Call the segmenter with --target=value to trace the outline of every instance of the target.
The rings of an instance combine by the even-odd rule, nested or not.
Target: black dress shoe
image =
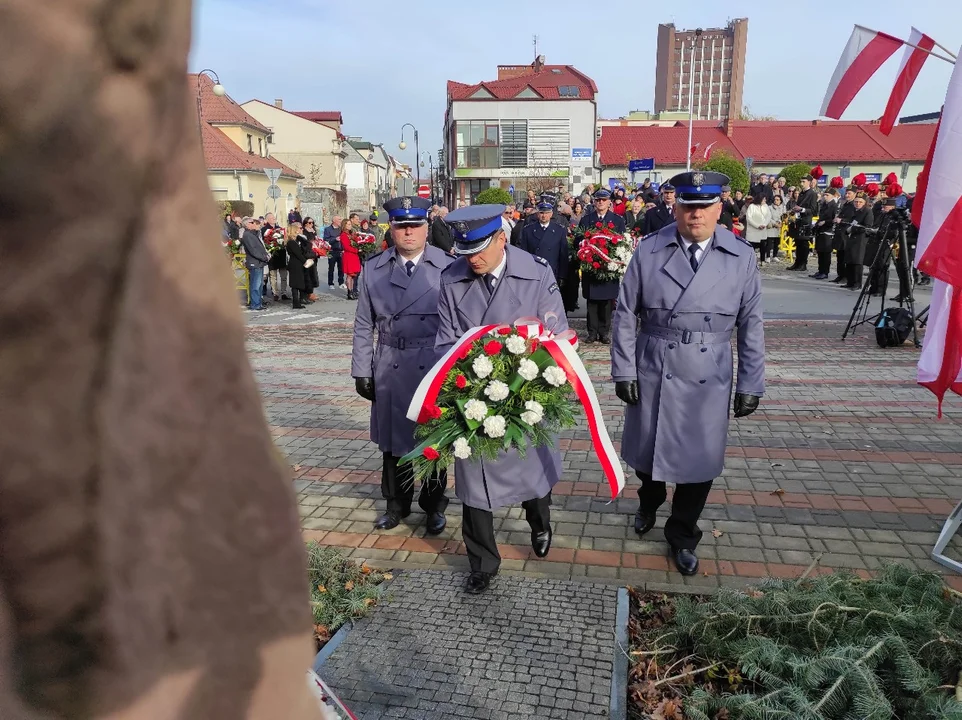
[[[446,516],[441,512],[433,512],[428,515],[426,526],[426,532],[431,535],[436,535],[441,533],[446,527]]]
[[[390,530],[397,526],[403,518],[407,517],[409,513],[401,515],[393,511],[387,511],[376,520],[375,523],[374,528],[378,530]]]
[[[847,283],[847,278],[842,276],[835,277],[831,282],[836,284]]]
[[[547,531],[539,533],[532,533],[531,538],[531,544],[536,556],[539,558],[545,558],[550,549],[552,537],[552,532],[550,528]]]
[[[654,527],[656,520],[656,515],[654,514],[649,515],[644,513],[640,509],[635,513],[634,526],[635,532],[640,535],[643,535],[648,532]]]
[[[605,345],[610,345],[610,338],[606,336],[599,338],[598,342]]]
[[[687,576],[694,575],[697,571],[699,566],[697,557],[692,550],[682,549],[673,549],[674,559],[676,567],[681,574]]]
[[[465,586],[465,592],[469,594],[479,594],[485,591],[489,586],[496,573],[490,573],[479,571],[472,571],[469,576]]]

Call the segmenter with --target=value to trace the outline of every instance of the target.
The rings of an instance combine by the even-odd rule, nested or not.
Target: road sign
[[[644,159],[629,160],[628,167],[629,172],[650,171],[654,170],[655,163],[654,158],[642,158]]]
[[[583,159],[590,159],[592,156],[592,152],[590,147],[588,148],[572,148],[572,158]]]
[[[422,184],[418,186],[417,195],[422,198],[431,198],[431,193],[430,186],[426,184]]]
[[[281,169],[265,168],[264,171],[267,177],[269,178],[271,185],[276,185],[276,180],[280,177],[281,173]]]
[[[907,178],[909,170],[909,162],[903,162],[901,166],[901,172],[900,176],[903,181]]]
[[[846,179],[850,178],[851,174],[851,168],[847,166],[840,168],[840,177]]]
[[[275,200],[281,197],[281,191],[278,185],[273,184],[269,186],[267,191],[268,197]]]
[[[752,157],[745,157],[744,160],[745,165],[747,170],[750,172],[754,162],[754,158]]]
[[[508,192],[513,195],[515,191],[515,188],[513,184],[509,186]]]

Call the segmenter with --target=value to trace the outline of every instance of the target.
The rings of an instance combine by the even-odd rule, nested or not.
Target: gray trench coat
[[[354,325],[352,361],[352,377],[374,377],[376,399],[371,408],[370,438],[382,450],[400,458],[415,447],[414,431],[416,424],[405,417],[418,383],[441,356],[434,348],[438,327],[438,300],[442,270],[453,262],[453,258],[428,244],[412,275],[408,277],[402,260],[392,248],[370,258],[365,264],[360,277],[358,302]],[[375,327],[378,333],[378,342],[375,350],[373,339]]]
[[[556,333],[564,332],[568,327],[561,295],[551,269],[543,260],[512,246],[506,246],[507,265],[489,303],[481,277],[474,274],[464,258],[458,259],[443,273],[441,281],[440,325],[437,337],[437,350],[443,354],[470,328],[486,324],[511,323],[523,317],[538,317],[546,327]],[[470,460],[455,460],[456,495],[467,506],[489,510],[545,496],[561,478],[562,464],[560,452],[554,447],[529,448],[525,458],[521,459],[515,450],[502,453],[496,461]]]
[[[737,328],[738,368],[736,392],[760,396],[764,394],[764,341],[760,278],[753,249],[720,225],[716,230],[713,241],[694,272],[672,222],[639,246],[630,261],[614,315],[611,352],[613,381],[638,380],[640,403],[626,407],[621,454],[627,464],[660,480],[679,484],[705,482],[720,475],[724,465],[733,377],[731,336]]]

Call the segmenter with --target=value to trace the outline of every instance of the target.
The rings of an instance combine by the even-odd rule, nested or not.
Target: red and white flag
[[[820,113],[822,116],[839,119],[856,95],[883,63],[903,45],[903,41],[890,35],[856,25],[850,38],[841,56],[826,93]]]
[[[690,147],[689,156],[689,158],[693,157],[695,152],[697,151],[701,144],[700,143],[696,143]]]
[[[880,122],[880,132],[889,136],[894,126],[899,113],[924,64],[935,44],[934,40],[930,37],[913,27],[903,55],[898,74],[891,94]]]
[[[938,396],[940,417],[942,400],[947,390],[962,395],[962,167],[958,162],[962,149],[962,65],[957,64],[951,77],[929,165],[925,169],[927,176],[923,197],[917,197],[915,202],[925,202],[921,219],[916,256],[916,267],[933,277],[933,292],[923,349],[918,364],[918,382]]]
[[[711,152],[712,148],[718,141],[716,140],[709,144],[706,148],[703,154],[703,159],[708,160],[710,159]]]

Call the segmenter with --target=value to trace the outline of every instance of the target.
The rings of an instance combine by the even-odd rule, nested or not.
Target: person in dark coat
[[[569,250],[566,230],[556,223],[552,222],[553,208],[550,203],[542,201],[538,206],[538,222],[526,226],[519,244],[519,248],[536,256],[543,258],[551,268],[560,287],[564,285],[568,270]]]
[[[306,240],[302,244],[305,253],[307,257],[315,260],[315,262],[307,272],[308,294],[306,301],[310,303],[318,299],[315,290],[320,284],[316,258],[313,249],[314,242],[317,237],[315,222],[312,217],[306,217],[303,223],[303,231],[301,236]]]
[[[661,185],[661,202],[646,212],[644,216],[644,221],[641,230],[641,235],[648,235],[656,232],[666,226],[675,222],[674,215],[674,208],[676,192],[674,187],[669,181]]]
[[[262,297],[263,290],[264,268],[269,264],[270,258],[260,234],[257,230],[254,218],[244,217],[243,222],[244,232],[240,239],[245,252],[245,266],[248,271],[249,305],[250,310],[259,311],[264,309]]]
[[[654,528],[657,509],[666,501],[666,481],[676,484],[671,513],[664,530],[678,570],[684,575],[694,575],[699,567],[695,550],[702,534],[697,525],[714,478],[723,473],[733,381],[731,336],[737,328],[738,369],[734,400],[734,417],[743,417],[754,412],[764,391],[764,339],[760,276],[753,249],[719,224],[721,187],[729,181],[722,173],[694,171],[670,178],[678,193],[675,225],[666,226],[634,251],[623,281],[615,314],[611,358],[616,394],[626,405],[621,454],[640,479],[639,506],[633,525],[640,536]]]
[[[833,248],[836,254],[837,276],[831,281],[837,284],[848,283],[848,274],[846,256],[846,245],[848,234],[848,228],[855,214],[854,200],[857,192],[853,187],[849,187],[845,191],[843,200],[833,221],[834,225]]]
[[[733,229],[734,221],[739,215],[739,209],[731,196],[731,187],[727,185],[722,187],[721,202],[722,209],[719,223],[724,226],[731,232]]]
[[[583,295],[587,302],[587,315],[588,325],[586,342],[591,343],[597,341],[607,345],[610,341],[612,304],[618,295],[619,281],[598,282],[592,279],[587,273],[583,278]],[[610,211],[610,194],[607,189],[601,188],[594,193],[594,209],[586,214],[582,219],[579,226],[583,230],[599,229],[599,223],[601,228],[610,228],[610,232],[620,234],[626,232],[623,218]]]
[[[852,204],[854,209],[847,231],[845,246],[846,266],[848,274],[846,288],[850,290],[861,290],[862,286],[867,239],[865,230],[873,228],[874,220],[872,210],[867,204],[867,197],[864,192],[857,192]]]
[[[815,248],[818,260],[818,268],[816,273],[810,276],[815,279],[823,280],[828,278],[831,266],[831,259],[833,247],[834,229],[834,219],[837,213],[837,192],[833,187],[823,193],[818,212],[818,220],[815,227]]]
[[[890,267],[892,256],[884,247],[886,243],[898,236],[896,227],[891,224],[893,217],[892,213],[896,207],[896,198],[885,198],[882,202],[873,207],[873,216],[875,233],[869,235],[866,244],[866,263],[871,263],[869,274],[869,296],[885,295],[888,287]],[[874,208],[881,206],[877,213]]]
[[[638,222],[643,221],[644,213],[644,203],[639,193],[631,202],[629,209],[626,211],[624,216],[626,229],[630,232],[634,232],[634,228]]]
[[[813,219],[818,214],[818,197],[816,192],[813,188],[814,179],[810,175],[802,178],[800,182],[801,190],[797,198],[791,206],[791,212],[795,213],[797,217],[791,227],[790,232],[795,242],[795,262],[786,270],[803,272],[807,270],[807,265],[810,248],[810,242]]]
[[[445,270],[441,277],[440,321],[436,343],[438,352],[447,352],[470,328],[485,324],[512,323],[525,316],[537,316],[549,332],[562,333],[568,328],[558,283],[546,262],[507,244],[501,218],[504,205],[478,205],[458,209],[447,217],[454,239],[454,252],[459,258]],[[536,557],[545,557],[550,549],[552,536],[550,521],[551,488],[561,479],[562,465],[560,453],[555,445],[529,449],[522,459],[514,449],[501,452],[495,461],[471,458],[455,460],[455,491],[463,506],[462,534],[471,570],[465,589],[469,593],[483,593],[499,570],[501,558],[497,547],[492,513],[499,508],[520,502],[531,530],[531,543]]]
[[[390,220],[394,246],[367,259],[358,282],[352,357],[352,375],[355,379],[357,393],[372,402],[370,427],[371,439],[383,453],[381,488],[387,509],[375,522],[375,530],[391,530],[410,514],[414,493],[412,464],[399,465],[398,460],[416,447],[414,434],[416,423],[407,418],[408,409],[419,383],[442,355],[434,348],[439,322],[439,291],[442,271],[454,261],[440,249],[427,244],[429,201],[416,197],[397,197],[383,204]],[[426,515],[426,531],[434,536],[446,528],[445,510],[449,502],[445,494],[448,475],[443,471],[421,485],[418,503]],[[378,341],[375,348],[374,339],[376,329]]]
[[[536,204],[530,207],[526,203],[523,209],[523,215],[515,224],[510,237],[510,244],[513,246],[519,246],[524,228],[529,224],[537,221],[537,217]]]
[[[337,287],[345,288],[343,265],[343,251],[340,240],[340,229],[342,221],[341,216],[335,215],[332,219],[331,225],[324,227],[323,238],[328,244],[330,248],[328,258],[328,286],[331,290],[335,289],[335,269],[337,276]]]
[[[441,206],[438,210],[438,214],[432,223],[430,231],[431,244],[446,253],[450,253],[453,245],[453,241],[450,229],[445,221],[448,211],[447,207]]]
[[[757,199],[758,195],[763,195],[766,199],[768,206],[774,205],[774,191],[768,180],[768,175],[764,173],[760,174],[756,183],[750,187],[749,195]]]
[[[292,293],[292,309],[303,309],[309,292],[308,283],[308,270],[305,266],[309,258],[313,258],[313,253],[306,253],[302,242],[303,234],[299,232],[295,233],[294,229],[299,229],[300,225],[292,225],[286,243],[286,247],[288,282]]]

